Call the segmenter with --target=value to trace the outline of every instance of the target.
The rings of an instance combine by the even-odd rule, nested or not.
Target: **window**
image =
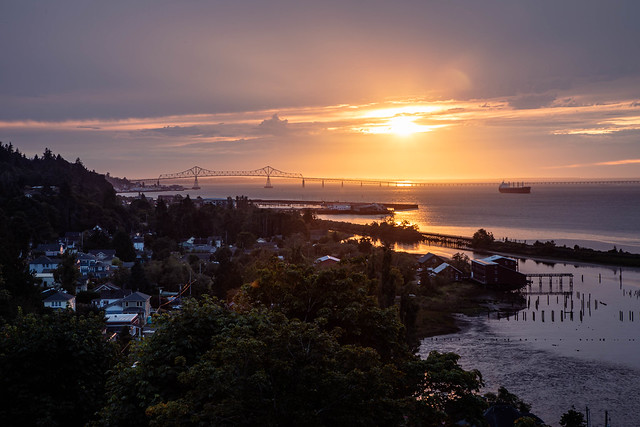
[[[61,302],[59,301],[53,301],[52,303],[52,307],[61,307]]]

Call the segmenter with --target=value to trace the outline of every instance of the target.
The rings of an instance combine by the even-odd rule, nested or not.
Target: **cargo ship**
[[[513,183],[507,182],[506,184],[503,180],[499,187],[499,193],[513,193],[526,194],[531,192],[531,186],[525,186],[524,183]]]

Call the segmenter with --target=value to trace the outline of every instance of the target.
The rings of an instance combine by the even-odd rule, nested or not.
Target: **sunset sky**
[[[183,171],[195,165],[214,170],[258,169],[266,165],[307,176],[362,177],[420,180],[463,179],[523,179],[537,177],[640,177],[640,1],[479,1],[475,0],[353,1],[68,1],[2,1],[0,9],[0,142],[11,143],[29,156],[42,153],[46,147],[72,161],[78,156],[90,170],[133,178]]]

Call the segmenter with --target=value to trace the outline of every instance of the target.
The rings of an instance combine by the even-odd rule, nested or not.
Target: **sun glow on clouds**
[[[393,134],[404,137],[419,133],[430,132],[435,129],[443,127],[448,125],[443,124],[439,125],[423,125],[415,123],[416,118],[409,116],[394,116],[381,123],[370,123],[360,128],[355,128],[355,130],[363,133],[378,134]]]

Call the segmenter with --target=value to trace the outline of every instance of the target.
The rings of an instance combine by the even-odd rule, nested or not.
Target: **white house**
[[[49,272],[55,270],[60,262],[59,260],[53,260],[46,256],[41,256],[29,262],[29,270],[34,273],[39,274],[37,273]]]
[[[65,292],[59,291],[46,298],[43,302],[45,307],[49,307],[55,309],[63,309],[70,308],[75,311],[75,296],[69,294]]]
[[[135,251],[143,252],[144,250],[144,238],[140,236],[134,236],[132,240],[133,246]]]

